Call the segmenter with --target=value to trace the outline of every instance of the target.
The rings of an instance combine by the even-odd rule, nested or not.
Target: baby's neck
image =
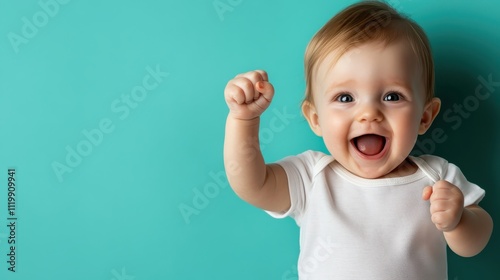
[[[379,178],[390,178],[407,176],[413,174],[418,170],[418,167],[408,156],[401,164],[389,173]]]

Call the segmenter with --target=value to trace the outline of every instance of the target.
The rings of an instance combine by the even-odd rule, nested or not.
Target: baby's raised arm
[[[238,75],[227,83],[224,93],[226,102],[230,110],[227,118],[226,125],[224,148],[224,164],[229,183],[238,196],[249,203],[265,210],[279,212],[289,209],[290,205],[290,199],[286,174],[281,166],[274,164],[266,165],[259,146],[259,130],[260,116],[269,106],[274,94],[274,89],[268,78],[267,73],[261,70],[257,70]]]

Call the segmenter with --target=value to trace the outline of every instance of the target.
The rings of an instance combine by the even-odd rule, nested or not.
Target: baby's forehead
[[[321,63],[326,61],[331,64],[337,63],[340,59],[347,60],[353,60],[361,54],[367,52],[379,52],[385,50],[391,51],[395,55],[403,55],[409,58],[414,59],[413,63],[418,63],[418,58],[416,53],[409,40],[399,39],[398,40],[388,41],[381,40],[371,41],[360,43],[353,45],[342,45],[325,50],[321,60],[319,62]]]
[[[335,66],[341,64],[345,65],[350,63],[367,61],[372,59],[377,58],[380,64],[387,64],[389,63],[396,64],[400,67],[413,68],[418,68],[420,73],[423,70],[421,61],[418,57],[411,44],[406,40],[399,40],[389,42],[380,40],[378,41],[372,41],[350,46],[338,46],[325,51],[323,55],[319,57],[313,71],[313,77],[318,78],[324,73],[331,71]]]
[[[376,42],[368,43],[346,49],[335,49],[328,53],[318,64],[313,74],[313,92],[327,92],[332,88],[336,88],[336,86],[344,86],[346,87],[364,85],[364,83],[371,84],[369,85],[386,83],[403,85],[408,88],[421,88],[424,84],[424,73],[419,61],[409,43],[403,41],[389,43],[381,42]]]

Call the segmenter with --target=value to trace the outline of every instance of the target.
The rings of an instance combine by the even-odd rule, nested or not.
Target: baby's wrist
[[[466,208],[467,207],[463,207],[461,212],[459,215],[458,220],[455,225],[455,226],[443,232],[447,233],[451,233],[455,231],[460,228],[460,227],[464,220],[466,215],[470,215],[472,213],[465,213],[471,211]]]
[[[242,118],[234,115],[230,113],[228,115],[228,119],[232,120],[232,121],[240,123],[243,125],[252,125],[259,124],[260,122],[260,116],[258,116],[251,118]]]

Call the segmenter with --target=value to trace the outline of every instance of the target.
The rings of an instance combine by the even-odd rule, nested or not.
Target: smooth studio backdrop
[[[260,210],[243,202],[232,192],[225,179],[222,155],[225,119],[228,112],[222,93],[227,81],[239,73],[255,69],[266,69],[276,89],[275,99],[261,119],[261,140],[266,161],[272,161],[310,149],[325,150],[322,141],[311,132],[300,113],[299,106],[304,91],[303,52],[312,35],[336,13],[355,1],[266,1],[262,0],[132,1],[89,1],[69,0],[11,1],[1,0],[0,6],[0,141],[0,278],[6,280],[61,279],[88,280],[225,279],[297,279],[296,264],[299,250],[298,229],[292,219],[275,220]],[[389,3],[421,24],[430,37],[436,64],[436,92],[443,102],[442,110],[427,136],[420,139],[415,152],[437,154],[458,165],[469,179],[487,190],[482,205],[497,221],[500,182],[499,163],[500,58],[499,3],[495,1],[444,1],[394,0]],[[489,245],[481,254],[473,258],[461,258],[449,253],[449,279],[497,279],[500,274],[498,259],[500,239],[496,229]],[[15,169],[15,213],[8,214],[8,168]],[[9,241],[15,239],[15,263],[9,263],[11,251]],[[15,231],[11,232],[8,217],[16,217]],[[15,264],[16,273],[7,270]]]

